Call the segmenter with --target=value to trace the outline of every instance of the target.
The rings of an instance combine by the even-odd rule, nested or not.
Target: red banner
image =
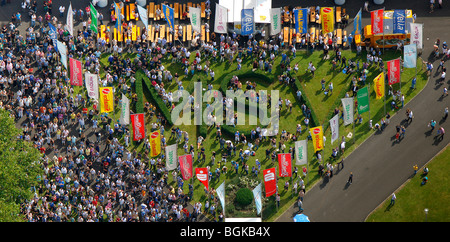
[[[133,128],[133,141],[137,141],[143,139],[145,136],[145,130],[144,113],[139,113],[141,114],[132,114],[130,115]]]
[[[84,85],[83,84],[82,73],[82,65],[81,61],[71,58],[69,58],[70,70],[70,81],[71,85],[80,86]]]
[[[209,168],[196,168],[195,171],[197,179],[202,183],[203,183],[207,190],[209,190],[208,170],[208,169]]]
[[[275,168],[271,168],[263,171],[264,181],[265,190],[266,194],[266,197],[269,197],[275,194],[277,189],[276,186]]]
[[[389,85],[390,85],[401,82],[400,81],[400,59],[396,59],[387,62],[388,76],[388,81]]]
[[[380,10],[371,11],[371,19],[372,33],[373,35],[378,34],[382,34],[384,30],[384,10],[382,9],[378,9]]]
[[[188,155],[183,155],[178,157],[180,166],[181,173],[184,180],[188,180],[188,179],[192,178],[193,173],[192,160],[192,155],[190,154],[186,154]]]
[[[286,153],[282,154],[278,154],[279,167],[279,176],[282,177],[291,177],[292,173],[292,169],[291,154],[289,153]]]

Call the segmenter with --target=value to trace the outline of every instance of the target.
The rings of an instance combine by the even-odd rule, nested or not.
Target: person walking
[[[301,199],[298,199],[298,202],[297,202],[299,210],[299,213],[303,212],[304,210],[302,207],[303,204]]]
[[[348,184],[352,184],[353,176],[352,172],[351,171],[347,182]]]
[[[445,121],[447,119],[448,115],[448,108],[447,106],[444,110],[444,115],[443,120]]]
[[[390,205],[388,206],[393,206],[395,203],[396,197],[395,193],[393,193],[391,199]]]

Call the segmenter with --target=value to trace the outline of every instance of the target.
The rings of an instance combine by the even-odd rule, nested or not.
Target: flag
[[[177,156],[177,144],[173,144],[165,147],[166,165],[166,170],[168,170],[168,171],[176,169],[178,165],[177,160],[176,162]]]
[[[201,8],[199,8],[189,7],[189,10],[190,22],[192,26],[192,30],[198,33],[201,33]]]
[[[172,28],[175,32],[174,21],[174,9],[167,5],[163,4],[162,7],[163,7],[162,11],[163,9],[164,16],[170,28]]]
[[[146,29],[147,27],[148,29],[148,17],[147,10],[141,6],[137,4],[136,5],[138,10],[139,16],[143,23]]]
[[[245,36],[248,35],[253,34],[254,30],[254,13],[253,9],[242,9],[241,12],[241,35]]]
[[[326,34],[334,31],[334,8],[330,7],[322,7],[321,10],[321,15],[322,33]]]
[[[49,37],[52,39],[53,45],[57,51],[57,30],[55,26],[54,26],[49,22],[48,21],[49,29]]]
[[[255,1],[255,22],[258,23],[264,23],[268,24],[270,20],[270,10],[272,6],[272,0],[252,0]],[[235,2],[235,6],[236,8],[236,4]],[[248,0],[244,1],[247,2]]]
[[[404,46],[404,50],[403,67],[406,68],[416,68],[417,64],[416,65],[417,59],[417,49],[416,44],[410,44]]]
[[[182,175],[182,178],[185,180],[191,179],[193,174],[192,175],[193,170],[192,165],[192,155],[190,154],[186,154],[188,155],[183,155],[178,157],[180,167],[180,171]]]
[[[310,132],[312,137],[312,140],[314,148],[314,152],[318,152],[316,151],[321,150],[324,148],[323,141],[323,130],[322,126],[316,126],[318,127],[310,128]]]
[[[393,15],[393,33],[396,34],[405,34],[406,32],[406,10],[394,10]]]
[[[264,183],[266,195],[266,197],[269,197],[276,193],[277,187],[276,185],[275,168],[268,168],[270,169],[263,170]]]
[[[330,120],[331,138],[331,143],[332,145],[334,141],[338,140],[339,136],[339,114],[337,114]]]
[[[90,29],[96,33],[97,35],[98,33],[98,15],[97,11],[93,5],[92,6],[92,2],[90,5],[91,21]]]
[[[279,176],[282,177],[291,177],[292,170],[291,153],[279,153],[278,156],[279,168],[280,166],[279,172]]]
[[[387,63],[388,77],[388,84],[390,85],[401,82],[400,81],[400,58],[397,59],[388,61]]]
[[[100,112],[103,113],[113,112],[113,88],[111,87],[100,87],[100,102],[101,108]]]
[[[99,94],[98,79],[98,75],[87,72],[85,74],[85,84],[87,91],[89,99],[90,98],[97,100],[99,100]]]
[[[271,35],[275,35],[281,32],[281,9],[279,8],[271,8],[270,12],[271,20],[270,29],[270,33]]]
[[[121,125],[128,125],[130,122],[130,106],[129,99],[122,93],[121,110],[121,112],[120,116],[119,121]]]
[[[82,75],[82,65],[81,61],[71,58],[69,58],[70,70],[70,81],[71,85],[80,86],[84,85],[83,84]]]
[[[68,51],[67,47],[64,43],[57,40],[57,50],[59,51],[61,58],[60,60],[62,64],[63,64],[66,69],[68,69],[67,66],[68,65],[67,61]]]
[[[353,36],[358,34],[362,34],[362,30],[361,32],[362,27],[360,26],[362,26],[361,19],[361,8],[356,15],[354,19],[353,26],[354,24],[354,29],[352,34]]]
[[[380,73],[374,80],[374,90],[376,94],[376,99],[381,99],[385,94],[385,77],[384,73]]]
[[[307,11],[309,9],[303,8],[305,9],[294,9],[295,25],[296,34],[297,33],[304,34],[308,32],[308,27],[307,29],[308,21],[308,16]]]
[[[159,130],[152,132],[150,135],[150,147],[151,151],[150,152],[150,156],[153,157],[158,156],[161,152],[161,139],[160,130]]]
[[[259,183],[252,191],[253,193],[255,204],[257,212],[257,214],[260,214],[262,209],[262,194],[261,183]]]
[[[115,28],[120,32],[121,32],[121,9],[119,3],[114,3],[115,12],[116,18]],[[145,27],[147,27],[146,25]]]
[[[73,36],[73,12],[71,3],[71,1],[68,9],[66,23],[68,32]]]
[[[374,35],[379,34],[383,34],[384,30],[384,9],[381,9],[377,10],[371,11],[371,18],[372,34]]]
[[[344,118],[344,125],[347,125],[353,123],[354,109],[354,105],[353,98],[342,98],[341,101],[343,106]]]
[[[295,151],[296,161],[296,165],[302,165],[307,164],[307,140],[301,140],[295,142]]]
[[[422,49],[423,47],[423,24],[419,23],[410,23],[411,35],[410,33],[411,39],[410,43],[412,44],[416,44],[417,49]]]
[[[138,141],[144,138],[145,136],[145,120],[144,113],[139,113],[137,114],[131,114],[130,117],[132,125],[133,131],[133,141]]]
[[[227,33],[227,8],[224,7],[216,3],[215,22],[214,28],[214,32],[219,33]]]
[[[361,114],[365,112],[369,111],[369,94],[368,87],[366,86],[357,91],[357,99],[358,103],[357,110],[358,108],[358,113]]]
[[[209,190],[209,186],[208,171],[209,173],[208,168],[204,167],[206,168],[196,168],[195,171],[197,179],[205,186],[207,190]]]
[[[225,211],[225,181],[216,189],[217,197],[218,197],[222,207],[222,210]]]

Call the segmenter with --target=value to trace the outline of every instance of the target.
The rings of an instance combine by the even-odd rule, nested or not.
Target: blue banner
[[[254,29],[254,13],[253,9],[242,9],[241,12],[241,35],[249,35],[253,33]]]
[[[353,36],[359,34],[361,34],[361,28],[362,30],[361,25],[362,27],[361,20],[361,8],[358,13],[356,15],[354,19],[353,25],[354,23],[354,29],[352,34]]]
[[[58,50],[57,45],[57,30],[55,26],[53,26],[50,22],[48,23],[49,27],[49,35],[53,42],[53,46],[54,46],[56,50]]]
[[[394,10],[393,17],[393,33],[396,34],[405,34],[406,32],[406,10]]]
[[[174,28],[174,9],[164,4],[163,5],[163,10],[164,16],[168,24],[172,29],[173,31],[177,31]]]
[[[404,58],[403,67],[406,68],[416,68],[417,54],[417,48],[416,44],[410,44],[404,46]]]
[[[307,26],[308,22],[307,23],[308,17],[307,9],[306,8],[304,9],[294,9],[295,27],[296,33],[304,34],[308,32]]]
[[[115,25],[115,27],[120,33],[121,31],[121,11],[120,7],[118,3],[114,3],[115,13],[117,17]]]

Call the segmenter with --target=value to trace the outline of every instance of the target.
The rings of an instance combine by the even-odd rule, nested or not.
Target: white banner
[[[147,9],[144,9],[146,8],[139,6],[137,3],[136,5],[138,10],[139,16],[139,17],[142,21],[146,29],[147,27],[148,29],[148,16]]]
[[[252,191],[254,196],[255,204],[257,210],[257,214],[260,214],[262,209],[262,195],[261,182],[259,185],[255,187]]]
[[[331,138],[331,144],[333,144],[333,142],[339,138],[339,114],[337,114],[330,120]]]
[[[93,74],[86,72],[85,75],[85,83],[88,94],[88,97],[97,100],[99,100],[99,93],[98,80],[98,76],[97,74]]]
[[[216,3],[215,21],[214,32],[219,33],[227,33],[227,8],[224,7]]]
[[[66,21],[67,29],[71,36],[72,35],[73,37],[73,12],[71,3],[70,3],[67,13],[67,17]]]
[[[216,190],[217,195],[220,201],[222,206],[223,213],[225,216],[225,182],[223,182]]]
[[[130,108],[129,99],[122,93],[121,109],[121,113],[119,121],[121,125],[126,125],[130,124]]]
[[[60,54],[61,58],[61,62],[67,70],[68,58],[67,59],[68,50],[66,45],[58,40],[57,41],[57,48]]]
[[[281,32],[281,9],[279,8],[272,8],[270,11],[271,20],[270,29],[270,35],[275,35]]]
[[[226,8],[227,10],[227,22],[233,22],[234,10],[234,0],[219,0],[219,5]],[[239,13],[241,8],[242,10],[242,6],[241,5],[239,11]],[[216,14],[217,12],[217,5],[216,7]]]
[[[410,43],[412,44],[416,44],[417,49],[423,49],[423,24],[419,23],[410,23],[411,34]]]
[[[166,146],[165,150],[166,162],[166,169],[170,171],[176,169],[178,165],[177,146],[177,144],[173,144],[173,145]]]
[[[302,165],[307,164],[307,140],[301,140],[295,142],[295,147],[296,165]]]
[[[192,27],[193,31],[198,32],[196,33],[201,33],[201,8],[199,8],[189,7],[190,22],[191,22]]]
[[[344,125],[347,125],[353,123],[354,111],[354,103],[353,98],[342,98],[341,101],[342,101],[344,116]]]
[[[270,23],[270,10],[272,7],[272,0],[258,0],[256,1],[255,14],[255,23]]]

